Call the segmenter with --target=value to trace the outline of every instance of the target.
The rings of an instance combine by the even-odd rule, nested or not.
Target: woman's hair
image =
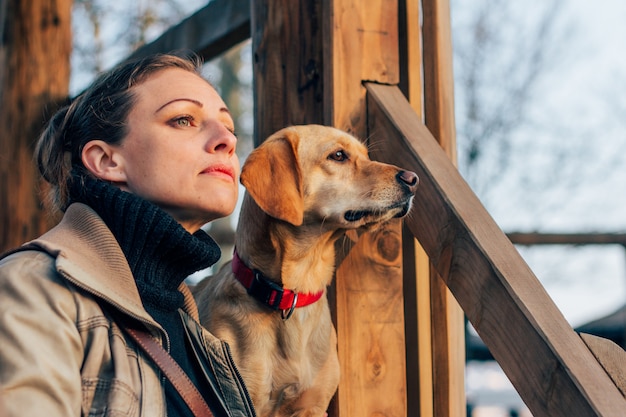
[[[156,72],[170,68],[180,68],[200,75],[202,61],[196,56],[187,57],[160,54],[132,61],[125,62],[102,74],[81,94],[67,106],[59,110],[50,120],[38,140],[34,154],[40,173],[49,184],[45,198],[47,207],[53,212],[64,211],[69,203],[69,190],[72,182],[91,174],[83,166],[81,155],[84,145],[95,138],[111,144],[120,144],[127,133],[127,119],[135,101],[133,87],[143,82]]]

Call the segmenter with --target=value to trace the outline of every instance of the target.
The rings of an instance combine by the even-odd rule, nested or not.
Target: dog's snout
[[[417,174],[411,171],[400,171],[397,175],[398,180],[402,183],[406,184],[412,190],[414,190],[417,186],[419,182],[419,178],[418,178]]]

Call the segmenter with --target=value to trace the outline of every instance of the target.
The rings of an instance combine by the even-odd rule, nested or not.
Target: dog
[[[233,358],[249,391],[259,417],[323,417],[340,382],[336,334],[325,293],[335,274],[335,242],[347,232],[373,228],[391,219],[405,216],[410,209],[418,181],[416,173],[369,159],[366,146],[351,135],[335,128],[318,125],[301,125],[285,128],[272,135],[249,155],[242,169],[240,180],[246,189],[235,237],[235,252],[232,261],[224,265],[217,274],[200,281],[193,290],[199,310],[201,325],[229,344]]]

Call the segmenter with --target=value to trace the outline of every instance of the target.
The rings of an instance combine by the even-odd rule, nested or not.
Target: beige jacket
[[[24,417],[125,416],[145,417],[166,416],[163,381],[158,370],[133,343],[129,342],[109,313],[115,309],[146,324],[153,335],[167,345],[167,335],[143,308],[131,271],[117,242],[102,220],[87,205],[73,204],[68,209],[61,223],[46,234],[0,260],[0,395],[7,415]],[[253,416],[251,402],[225,344],[197,325],[197,308],[187,287],[183,284],[181,289],[185,295],[185,308],[189,331],[195,334],[209,356],[211,365],[205,373],[219,400],[218,415]]]

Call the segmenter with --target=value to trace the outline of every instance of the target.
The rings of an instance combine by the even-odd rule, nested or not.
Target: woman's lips
[[[213,176],[222,176],[229,179],[233,181],[235,180],[235,174],[233,168],[229,166],[225,165],[213,165],[206,168],[202,171],[202,174],[207,174]]]

